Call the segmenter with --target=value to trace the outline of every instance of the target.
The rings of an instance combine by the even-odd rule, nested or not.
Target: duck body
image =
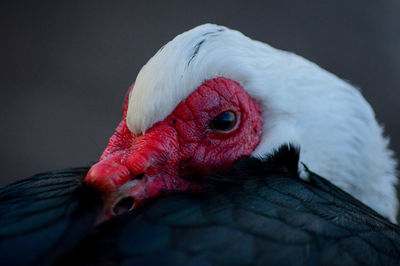
[[[66,172],[56,172],[55,178],[48,179],[49,174],[41,175],[13,186],[2,191],[1,209],[13,208],[13,201],[23,206],[29,203],[33,207],[22,209],[13,215],[19,222],[21,227],[15,227],[15,220],[4,221],[5,211],[2,215],[3,229],[14,225],[14,232],[0,235],[4,265],[45,263],[60,265],[97,265],[103,263],[114,265],[230,265],[238,264],[323,265],[397,265],[400,261],[400,228],[376,212],[323,178],[311,172],[309,182],[303,181],[298,174],[299,151],[291,146],[282,146],[277,152],[263,160],[252,158],[242,158],[234,164],[228,173],[209,176],[205,193],[183,193],[155,200],[131,213],[116,217],[96,227],[94,217],[99,214],[99,193],[81,193],[87,187],[76,181],[88,170],[82,169]],[[43,197],[48,197],[45,209],[39,207]],[[33,219],[41,220],[41,225],[33,223]],[[36,193],[26,186],[36,186]],[[41,187],[50,180],[55,183]],[[28,201],[26,196],[28,192],[32,195]],[[45,193],[59,196],[53,198]],[[53,187],[48,193],[45,188]],[[37,246],[34,253],[31,246]]]

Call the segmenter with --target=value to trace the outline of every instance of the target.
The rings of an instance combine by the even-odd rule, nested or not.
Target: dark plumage
[[[89,226],[97,213],[98,199],[96,193],[82,194],[87,188],[81,186],[74,177],[84,173],[84,169],[67,172],[55,172],[53,178],[49,179],[50,174],[36,176],[29,180],[1,189],[1,228],[0,241],[2,261],[12,262],[21,261],[21,256],[2,255],[14,251],[6,244],[18,238],[20,248],[35,243],[42,252],[32,252],[26,248],[17,250],[23,257],[24,262],[49,262],[63,265],[91,264],[118,265],[161,265],[261,264],[294,265],[366,265],[397,265],[400,261],[400,229],[371,209],[319,176],[310,172],[310,182],[301,181],[297,173],[298,151],[291,146],[283,146],[275,154],[262,161],[252,158],[244,158],[235,163],[228,174],[210,176],[207,191],[201,194],[180,194],[157,200],[129,214],[116,217],[92,231]],[[56,241],[44,240],[39,237],[49,231]],[[87,238],[72,250],[72,245],[81,241],[86,234]],[[40,207],[42,197],[47,198],[44,208]],[[39,221],[33,222],[34,215],[40,215]],[[64,221],[71,226],[57,226]],[[22,222],[21,226],[13,225],[16,221]],[[16,208],[16,203],[23,207]]]
[[[51,264],[54,260],[73,248],[83,240],[92,228],[101,206],[99,194],[91,188],[81,184],[80,180],[88,170],[88,168],[79,168],[61,171],[57,171],[36,175],[29,179],[21,181],[0,189],[0,265],[42,265]]]

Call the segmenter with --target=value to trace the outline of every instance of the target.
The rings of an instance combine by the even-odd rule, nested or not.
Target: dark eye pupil
[[[224,112],[215,117],[211,122],[210,127],[213,129],[225,131],[232,129],[235,126],[236,122],[236,117],[233,111],[227,111],[225,112]]]

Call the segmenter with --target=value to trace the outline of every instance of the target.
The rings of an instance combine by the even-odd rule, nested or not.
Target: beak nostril
[[[114,205],[112,209],[115,215],[120,215],[126,213],[130,211],[134,208],[135,204],[135,200],[131,197],[126,197],[122,198]]]

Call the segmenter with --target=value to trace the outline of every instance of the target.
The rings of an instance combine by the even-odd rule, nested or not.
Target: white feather
[[[252,40],[239,32],[217,25],[205,24],[177,36],[156,53],[139,72],[130,98],[127,119],[128,128],[136,134],[143,133],[155,123],[161,121],[173,111],[178,104],[196,90],[205,80],[220,77],[230,78],[240,83],[250,96],[257,100],[262,109],[264,121],[263,136],[252,156],[264,156],[285,143],[297,143],[301,148],[300,160],[313,171],[326,178],[394,222],[396,221],[398,202],[395,187],[397,180],[395,173],[396,165],[392,151],[388,149],[388,140],[382,136],[382,129],[376,121],[373,110],[357,89],[311,62],[297,55],[276,49],[266,44]],[[302,178],[307,178],[303,171]]]

